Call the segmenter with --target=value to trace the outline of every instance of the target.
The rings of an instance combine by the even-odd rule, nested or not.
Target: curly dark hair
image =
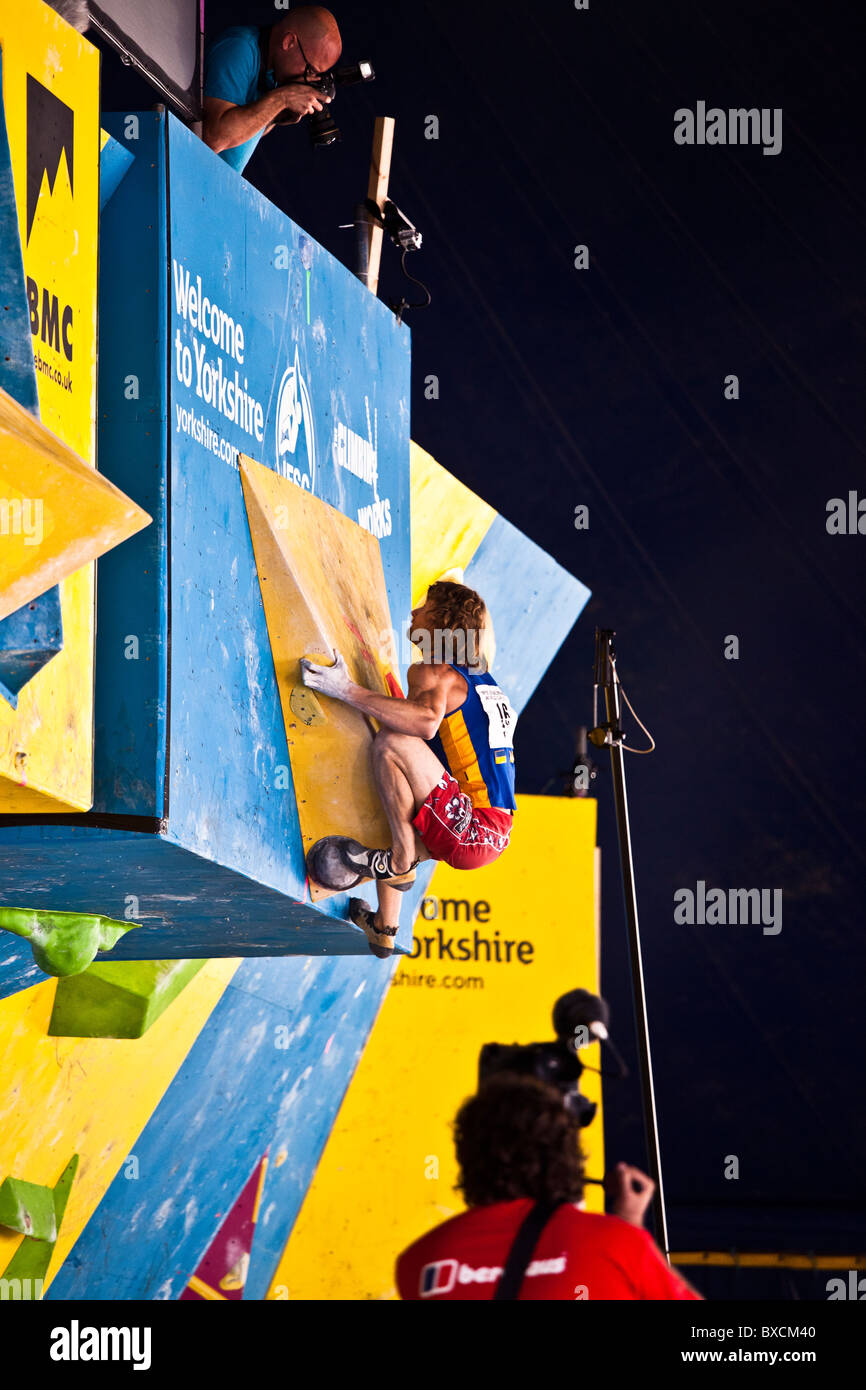
[[[480,630],[484,624],[486,613],[486,605],[477,591],[465,585],[447,580],[439,580],[430,585],[426,597],[426,602],[431,605],[435,618],[436,626],[453,630],[476,631]]]
[[[566,1108],[557,1089],[533,1077],[503,1073],[484,1082],[476,1094],[462,1104],[454,1124],[456,1153],[461,1175],[457,1185],[469,1207],[482,1206],[523,1198],[548,1201],[580,1202],[583,1195],[583,1159],[578,1142],[579,1124]]]

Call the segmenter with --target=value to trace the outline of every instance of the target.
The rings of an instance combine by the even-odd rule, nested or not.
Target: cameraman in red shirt
[[[502,1074],[487,1080],[459,1110],[455,1126],[456,1153],[461,1172],[459,1185],[469,1210],[433,1229],[403,1252],[397,1263],[396,1280],[401,1299],[492,1300],[517,1234],[535,1203],[561,1203],[543,1227],[515,1296],[522,1300],[696,1300],[702,1297],[667,1264],[642,1222],[654,1189],[652,1181],[635,1168],[619,1163],[605,1183],[613,1215],[591,1214],[581,1209],[584,1180],[578,1121],[566,1108],[557,1089],[532,1077]]]

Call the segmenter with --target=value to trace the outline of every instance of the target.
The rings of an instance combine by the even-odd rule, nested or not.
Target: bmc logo
[[[62,315],[57,294],[49,294],[49,290],[43,287],[41,295],[41,316],[40,312],[40,294],[39,287],[34,279],[28,275],[27,280],[27,292],[31,333],[33,337],[40,336],[41,340],[58,352],[62,348],[67,360],[71,361],[73,356],[72,335],[73,311],[70,305],[63,306]]]

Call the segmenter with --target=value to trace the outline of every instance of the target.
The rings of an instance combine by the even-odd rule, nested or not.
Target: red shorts
[[[502,809],[473,807],[469,796],[461,791],[455,778],[446,770],[417,813],[412,823],[434,860],[443,861],[458,870],[476,868],[494,861],[508,845],[513,823],[513,815]]]

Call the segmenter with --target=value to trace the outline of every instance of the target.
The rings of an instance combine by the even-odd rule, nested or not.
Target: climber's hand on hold
[[[336,699],[347,700],[352,692],[353,684],[344,659],[334,648],[334,666],[327,666],[316,663],[306,657],[302,657],[300,663],[303,682],[308,687]]]

